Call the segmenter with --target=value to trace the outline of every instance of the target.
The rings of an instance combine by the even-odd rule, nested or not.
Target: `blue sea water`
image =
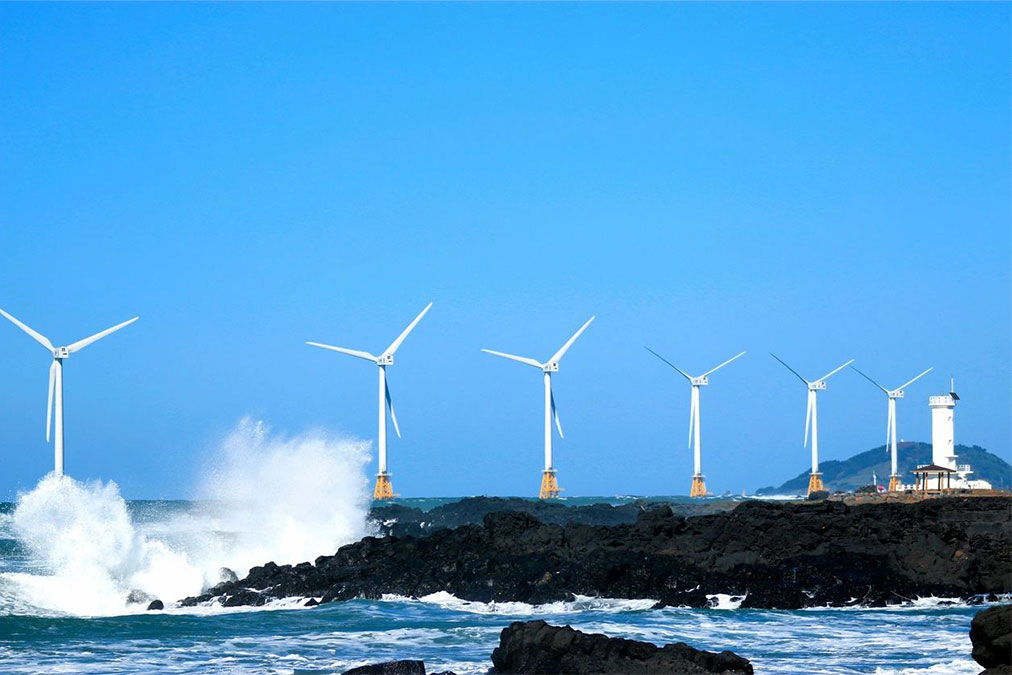
[[[175,607],[169,596],[165,612],[146,612],[143,604],[126,604],[124,597],[130,588],[158,589],[165,575],[179,576],[168,588],[187,588],[200,557],[234,549],[240,541],[221,529],[225,521],[212,505],[201,502],[123,502],[125,522],[113,494],[92,487],[71,493],[56,491],[39,498],[46,508],[0,505],[0,672],[236,672],[333,673],[364,663],[403,658],[423,659],[431,672],[486,673],[501,630],[511,621],[535,618],[606,634],[663,643],[682,641],[707,650],[730,649],[750,659],[759,673],[977,673],[981,669],[970,659],[969,622],[977,609],[930,598],[886,609],[818,609],[798,611],[737,610],[732,598],[714,598],[713,609],[651,609],[651,601],[587,598],[541,606],[512,603],[489,604],[465,602],[443,593],[420,599],[393,597],[302,608],[302,600],[287,600],[265,608]],[[445,500],[404,500],[410,505],[430,508]],[[225,540],[227,548],[207,547],[208,537]],[[53,543],[54,537],[70,540],[68,549]],[[622,502],[625,498],[572,500]]]

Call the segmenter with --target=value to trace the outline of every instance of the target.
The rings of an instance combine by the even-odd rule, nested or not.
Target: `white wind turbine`
[[[929,368],[907,382],[893,390],[888,390],[861,371],[852,366],[850,367],[880,389],[888,398],[888,412],[886,445],[890,452],[891,458],[891,471],[888,491],[892,492],[901,490],[901,483],[898,468],[896,405],[896,400],[904,397],[904,389],[931,371],[933,367]]]
[[[708,376],[723,367],[744,355],[744,351],[697,377],[691,376],[648,347],[644,347],[652,354],[677,371],[688,380],[692,387],[691,394],[689,432],[689,446],[694,448],[694,472],[690,492],[690,497],[701,497],[706,495],[704,477],[701,471],[700,427],[700,387],[709,385]]]
[[[374,499],[381,500],[390,499],[394,496],[387,467],[387,433],[386,410],[390,409],[390,415],[397,437],[401,437],[386,377],[386,367],[394,365],[394,354],[404,340],[434,304],[430,302],[421,312],[381,355],[375,356],[371,353],[307,341],[309,345],[353,356],[373,362],[378,366],[379,378],[378,419],[378,452],[379,470],[374,490]]]
[[[551,385],[551,373],[559,371],[559,362],[564,355],[576,340],[590,324],[596,316],[592,316],[561,348],[544,363],[539,362],[532,358],[517,356],[487,349],[481,349],[487,353],[522,363],[539,369],[543,372],[544,390],[544,454],[545,468],[543,473],[539,495],[541,499],[558,498],[560,489],[555,474],[552,453],[552,419],[554,419],[560,438],[564,438],[557,412]]]
[[[136,321],[140,317],[136,317],[66,346],[54,347],[50,340],[26,325],[2,309],[0,313],[34,339],[51,353],[53,358],[49,373],[46,431],[46,439],[49,443],[51,430],[54,425],[54,471],[57,477],[64,476],[64,430],[63,407],[63,359],[104,337]]]
[[[772,356],[806,384],[808,391],[808,399],[806,415],[805,438],[804,447],[808,446],[809,426],[811,424],[811,435],[812,439],[811,454],[812,460],[810,480],[808,490],[808,495],[823,490],[818,460],[818,431],[817,408],[817,392],[826,389],[826,380],[855,361],[852,359],[818,379],[813,381],[807,380],[777,356],[771,353]]]

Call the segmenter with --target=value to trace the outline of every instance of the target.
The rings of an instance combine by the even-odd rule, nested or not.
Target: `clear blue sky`
[[[115,479],[129,498],[188,496],[209,450],[246,413],[293,435],[315,426],[370,440],[375,436],[375,367],[305,346],[305,339],[381,351],[430,299],[436,305],[400,350],[390,376],[404,438],[390,441],[394,488],[405,495],[536,494],[542,458],[540,374],[481,353],[482,346],[546,359],[592,313],[599,317],[564,359],[555,387],[566,438],[556,444],[560,483],[575,495],[687,493],[690,474],[687,383],[642,349],[648,344],[689,372],[701,372],[745,348],[747,356],[715,375],[702,400],[704,469],[711,491],[751,489],[793,476],[808,465],[802,446],[805,388],[767,354],[772,350],[812,378],[848,359],[892,387],[935,365],[899,406],[900,437],[930,441],[929,394],[944,392],[953,372],[963,399],[957,413],[957,442],[982,445],[1007,458],[1010,452],[1010,255],[1010,8],[1008,4],[780,4],[433,5],[7,4],[0,6],[0,306],[64,344],[139,313],[141,321],[66,362],[67,466],[74,477]],[[0,328],[0,498],[30,488],[53,463],[44,435],[48,357],[6,321]],[[885,398],[853,372],[842,372],[819,399],[823,458],[843,458],[884,442]]]

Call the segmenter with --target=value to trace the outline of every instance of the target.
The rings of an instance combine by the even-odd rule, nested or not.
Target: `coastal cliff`
[[[850,505],[834,502],[776,504],[756,501],[744,502],[730,512],[685,518],[664,507],[641,512],[635,523],[607,526],[544,524],[528,513],[507,512],[486,514],[483,524],[436,531],[425,537],[368,537],[327,556],[293,566],[270,563],[252,569],[245,579],[219,584],[203,595],[182,600],[185,606],[214,600],[227,606],[261,605],[280,597],[312,597],[324,602],[394,594],[416,598],[443,590],[465,600],[541,603],[570,599],[573,595],[656,599],[661,605],[709,606],[718,594],[741,596],[741,607],[790,609],[815,606],[882,605],[922,596],[963,597],[1012,591],[1007,561],[1012,557],[1012,538],[1009,527],[1012,497],[933,498],[913,504],[881,503]]]

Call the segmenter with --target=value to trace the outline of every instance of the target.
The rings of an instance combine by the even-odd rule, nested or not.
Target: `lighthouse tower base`
[[[892,475],[889,482],[888,489],[889,492],[897,492],[902,491],[902,484],[899,475]]]
[[[539,495],[539,499],[554,499],[559,497],[560,489],[558,485],[554,470],[549,469],[544,471],[542,477]]]
[[[810,495],[815,492],[825,491],[823,485],[821,478],[821,473],[811,473],[807,494]]]
[[[702,474],[698,474],[693,477],[690,492],[690,497],[697,498],[706,496],[707,492],[705,486],[704,477]]]
[[[389,500],[394,498],[389,473],[381,473],[377,475],[373,496],[374,500]]]

